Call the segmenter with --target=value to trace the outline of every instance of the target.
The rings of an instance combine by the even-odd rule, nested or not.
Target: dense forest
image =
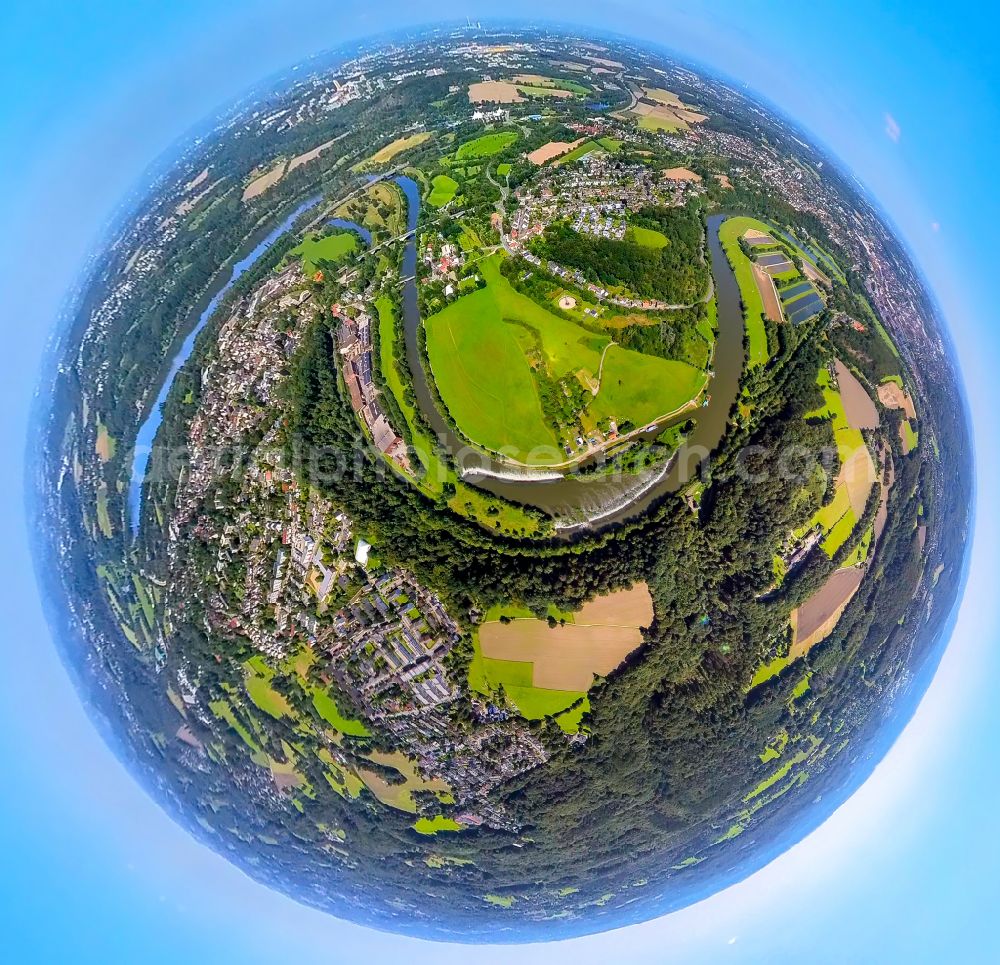
[[[685,206],[672,208],[652,206],[641,209],[630,221],[633,225],[659,231],[670,241],[663,248],[649,248],[624,239],[605,238],[577,232],[565,223],[553,225],[531,246],[538,256],[568,267],[581,269],[589,276],[608,286],[622,286],[640,297],[660,299],[672,304],[691,304],[704,297],[709,281],[709,272],[704,255],[705,230],[700,206],[691,202]]]

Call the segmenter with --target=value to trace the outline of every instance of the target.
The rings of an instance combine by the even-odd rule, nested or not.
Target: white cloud
[[[898,143],[901,135],[901,129],[897,121],[890,113],[886,112],[884,116],[886,125],[885,130],[887,135],[894,143]]]

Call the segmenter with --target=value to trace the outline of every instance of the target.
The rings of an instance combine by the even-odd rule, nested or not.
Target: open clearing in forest
[[[286,168],[287,161],[283,159],[276,163],[267,171],[251,180],[244,190],[242,196],[244,202],[261,195],[279,182],[284,175]]]
[[[471,103],[500,103],[504,104],[521,102],[525,99],[514,84],[507,81],[487,81],[470,84],[468,90],[468,96]]]
[[[666,247],[670,244],[669,239],[660,231],[639,226],[630,226],[627,231],[626,235],[626,239],[644,247],[659,249]]]
[[[907,418],[912,419],[916,418],[916,410],[911,398],[901,385],[894,381],[886,381],[878,386],[877,393],[882,404],[888,408],[899,408],[903,409]]]
[[[420,775],[414,763],[399,751],[389,753],[373,750],[366,758],[381,767],[395,770],[404,780],[400,783],[390,783],[379,773],[362,767],[358,768],[358,774],[363,782],[378,800],[390,807],[409,813],[416,813],[417,805],[413,798],[413,791],[428,791],[439,795],[450,793],[451,789],[447,783],[439,779],[427,780]]]
[[[558,380],[582,371],[592,384],[601,371],[599,390],[583,414],[593,424],[609,418],[642,426],[694,402],[706,384],[707,374],[692,365],[632,351],[610,343],[610,337],[588,331],[575,322],[557,316],[514,289],[500,271],[500,255],[495,255],[480,263],[487,287],[462,297],[426,321],[427,351],[436,385],[451,416],[469,439],[514,461],[537,465],[559,465],[567,458],[544,414],[531,364],[544,367],[547,377]]]
[[[795,660],[807,653],[810,648],[827,637],[836,625],[848,604],[860,586],[865,572],[864,567],[857,566],[838,570],[832,574],[824,585],[792,614],[793,641],[789,651],[789,660]]]
[[[326,150],[334,144],[340,138],[334,138],[319,145],[311,150],[298,155],[291,159],[288,166],[287,171],[290,172],[300,166],[308,163],[317,158]]]
[[[606,675],[616,668],[642,641],[640,628],[648,626],[653,620],[652,601],[646,583],[639,583],[629,589],[610,593],[586,603],[574,616],[574,622],[552,627],[542,619],[516,619],[509,623],[496,622],[484,624],[478,633],[482,655],[489,659],[525,664],[525,679],[531,686],[544,689],[584,692],[592,685],[595,674]]]
[[[447,175],[442,174],[434,177],[432,184],[432,190],[428,198],[428,204],[435,208],[441,208],[452,200],[455,196],[459,188],[459,183]]]

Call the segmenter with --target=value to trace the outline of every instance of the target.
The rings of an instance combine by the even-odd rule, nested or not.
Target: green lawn
[[[670,244],[669,240],[664,234],[659,231],[638,226],[630,226],[626,233],[626,240],[644,247],[656,249],[664,248]]]
[[[313,233],[308,236],[296,247],[289,252],[289,256],[301,257],[305,275],[312,275],[316,271],[318,262],[322,260],[337,262],[354,253],[358,245],[358,238],[354,232],[346,231],[323,237]]]
[[[442,815],[437,815],[432,818],[422,817],[417,820],[411,827],[419,833],[425,835],[434,835],[442,831],[457,832],[462,830],[462,826],[455,821]]]
[[[741,251],[738,240],[750,228],[771,232],[769,226],[755,219],[747,217],[733,217],[724,221],[719,230],[720,241],[733,268],[743,301],[748,344],[748,365],[753,368],[764,364],[768,361],[767,337],[763,318],[764,306],[754,278],[750,259]]]
[[[638,122],[638,126],[641,130],[654,131],[662,131],[671,132],[682,129],[684,125],[680,121],[663,117],[657,117],[648,115],[639,117]]]
[[[497,165],[497,175],[502,177],[506,177],[510,173],[512,169],[512,164],[505,162]]]
[[[456,160],[461,161],[470,159],[491,157],[502,152],[512,145],[520,137],[516,131],[503,131],[486,134],[464,143],[460,146],[455,155]]]
[[[544,98],[556,98],[568,100],[572,100],[569,98],[563,98],[561,94],[556,93],[556,91],[563,90],[571,90],[571,88],[560,86],[554,83],[550,86],[536,86],[520,84],[516,85],[518,90],[527,97]]]
[[[369,736],[370,732],[362,721],[344,717],[340,711],[335,701],[326,691],[316,690],[313,694],[313,704],[317,711],[324,720],[337,730],[345,735],[361,737]]]
[[[275,690],[270,684],[275,672],[265,662],[263,657],[258,655],[252,658],[244,665],[248,672],[245,681],[246,691],[251,700],[260,710],[277,719],[296,716],[284,695]]]
[[[705,372],[687,363],[643,354],[614,345],[609,349],[605,359],[600,391],[587,411],[597,422],[613,417],[620,423],[627,419],[639,426],[680,408],[697,396],[706,383]]]
[[[427,202],[433,207],[438,208],[442,207],[454,198],[459,188],[459,183],[447,175],[442,174],[434,177],[432,184],[432,189]]]
[[[392,394],[408,422],[412,424],[414,417],[414,408],[407,402],[403,385],[399,372],[395,349],[395,328],[396,322],[393,301],[387,296],[383,295],[374,302],[378,316],[379,352],[380,371],[386,386]]]
[[[582,371],[595,379],[601,367],[601,355],[611,338],[589,332],[574,322],[555,315],[514,289],[500,272],[498,254],[480,263],[488,287],[462,297],[426,321],[427,349],[435,381],[449,412],[470,439],[490,450],[506,449],[512,458],[542,464],[562,461],[563,455],[555,450],[557,439],[542,410],[527,356],[539,352],[550,377],[559,379]],[[585,411],[585,420],[595,424],[607,418],[643,424],[677,409],[697,395],[706,380],[702,371],[690,365],[611,346],[605,357],[600,391]],[[529,457],[529,450],[537,446],[550,446],[554,451]]]
[[[510,447],[513,458],[527,459],[529,450],[542,444],[555,448],[557,441],[551,428],[545,421],[531,372],[511,325],[506,324],[496,292],[490,287],[462,297],[426,321],[427,350],[434,379],[450,414],[468,437],[484,447],[496,451]]]

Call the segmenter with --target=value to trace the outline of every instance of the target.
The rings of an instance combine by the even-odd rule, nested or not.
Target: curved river
[[[564,531],[597,523],[607,525],[637,515],[666,493],[675,492],[692,480],[701,464],[722,440],[737,393],[744,362],[743,332],[744,324],[738,285],[718,237],[718,229],[726,215],[719,214],[708,218],[708,237],[718,308],[718,333],[713,362],[715,375],[709,385],[710,399],[706,406],[678,420],[695,419],[695,427],[666,469],[660,468],[644,474],[597,475],[523,471],[473,450],[458,436],[438,410],[429,388],[418,344],[420,321],[415,275],[417,255],[415,236],[407,242],[403,260],[405,337],[407,356],[417,401],[427,422],[462,471],[464,480],[502,497],[539,508],[569,523],[559,524]],[[419,214],[419,187],[408,177],[395,178],[408,199],[408,229],[415,229]],[[663,428],[658,426],[650,435],[656,436]]]
[[[133,535],[138,532],[141,513],[142,486],[147,472],[155,437],[162,421],[162,408],[173,385],[175,377],[192,353],[198,336],[218,307],[222,300],[242,274],[251,268],[279,237],[289,230],[300,215],[319,204],[323,196],[317,195],[301,203],[276,227],[262,235],[258,232],[244,247],[244,253],[232,266],[227,277],[223,268],[208,290],[215,292],[208,299],[196,322],[173,357],[159,392],[138,431],[133,450],[127,505],[129,518]]]
[[[598,523],[604,526],[637,515],[666,493],[675,492],[690,481],[724,435],[731,409],[737,397],[744,361],[742,313],[738,286],[717,235],[725,214],[708,218],[708,238],[717,300],[719,329],[714,356],[714,376],[709,386],[710,400],[706,406],[679,419],[695,419],[695,428],[666,468],[658,468],[643,474],[560,474],[554,471],[520,470],[471,449],[447,423],[432,398],[418,345],[420,321],[416,282],[417,244],[416,234],[406,241],[401,276],[408,279],[404,284],[403,299],[406,353],[416,397],[426,421],[456,462],[466,481],[506,499],[540,508],[560,520],[559,527],[563,532]],[[143,483],[155,435],[161,423],[161,410],[178,371],[191,355],[197,337],[231,286],[301,214],[321,201],[316,196],[299,205],[288,217],[256,242],[232,268],[228,276],[222,274],[217,288],[172,360],[159,393],[141,425],[135,443],[128,497],[129,515],[133,532],[138,531]],[[408,199],[408,232],[416,228],[420,210],[420,189],[410,177],[399,176],[394,179]],[[366,231],[353,223],[333,221],[339,227],[355,230],[364,237]],[[663,429],[659,426],[649,434],[653,437]]]

